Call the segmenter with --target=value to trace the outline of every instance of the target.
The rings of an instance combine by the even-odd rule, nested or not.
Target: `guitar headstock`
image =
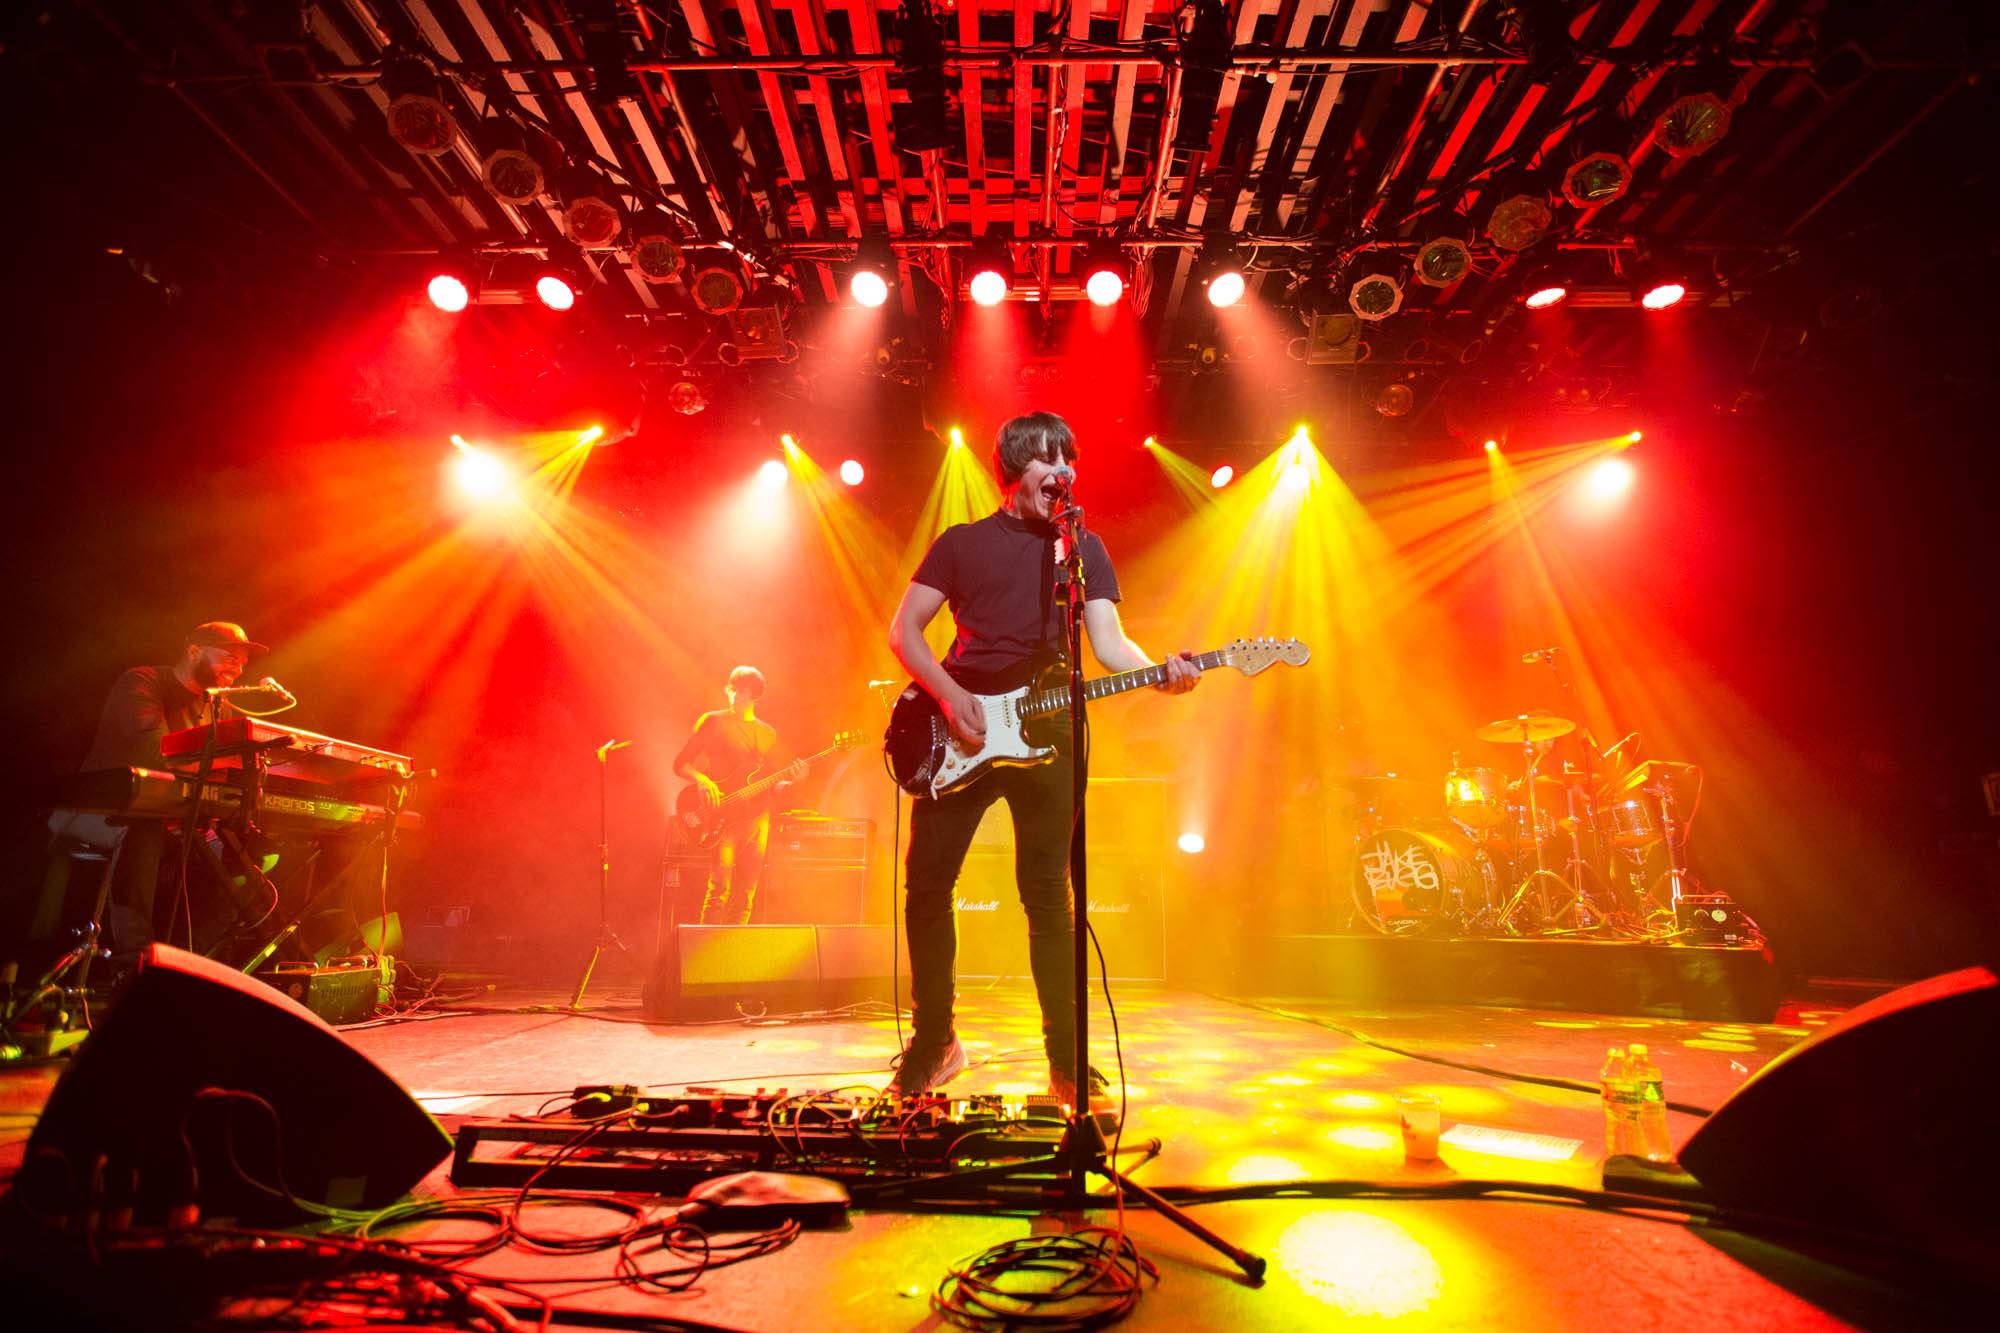
[[[844,730],[836,733],[831,748],[841,751],[851,751],[861,747],[867,739],[861,730]]]
[[[1220,651],[1223,661],[1248,676],[1254,675],[1277,663],[1298,666],[1304,666],[1310,659],[1310,649],[1296,638],[1281,639],[1267,638],[1234,640]]]

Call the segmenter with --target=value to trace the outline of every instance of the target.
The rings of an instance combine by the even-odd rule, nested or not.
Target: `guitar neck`
[[[725,796],[720,805],[726,807],[760,797],[785,778],[791,767],[788,763],[786,767]],[[809,766],[836,752],[840,747],[836,745],[827,748],[801,761]]]
[[[1083,691],[1086,702],[1135,689],[1159,685],[1166,679],[1166,664],[1157,664],[1085,681]],[[1023,709],[1025,715],[1034,716],[1064,711],[1069,705],[1069,691],[1066,687],[1031,693]],[[1197,654],[1192,660],[1194,666],[1204,672],[1226,665],[1223,649]]]

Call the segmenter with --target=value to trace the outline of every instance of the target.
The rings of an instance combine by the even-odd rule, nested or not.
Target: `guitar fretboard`
[[[1166,664],[1157,664],[1090,680],[1084,682],[1083,691],[1086,702],[1134,689],[1158,685],[1166,679]],[[1034,716],[1064,711],[1069,705],[1069,689],[1065,687],[1031,693],[1024,704],[1024,714]],[[1192,660],[1194,665],[1203,672],[1225,665],[1225,649],[1197,654]]]

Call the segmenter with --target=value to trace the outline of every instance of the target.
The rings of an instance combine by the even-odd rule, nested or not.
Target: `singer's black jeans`
[[[1073,811],[1073,765],[1067,755],[1031,768],[997,768],[960,791],[914,802],[906,870],[906,924],[912,976],[914,1046],[936,1049],[952,1039],[956,957],[955,888],[965,856],[984,813],[995,800],[1006,799],[1014,822],[1017,888],[1028,921],[1030,965],[1041,1009],[1045,1050],[1052,1062],[1065,1069],[1074,1066],[1074,1012],[1073,906],[1067,872]]]

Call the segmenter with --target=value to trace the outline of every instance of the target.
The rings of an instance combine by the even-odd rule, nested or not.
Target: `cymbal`
[[[1496,743],[1520,744],[1529,741],[1550,741],[1576,730],[1576,723],[1568,719],[1542,713],[1522,714],[1516,718],[1497,720],[1480,727],[1475,733],[1478,739]]]

